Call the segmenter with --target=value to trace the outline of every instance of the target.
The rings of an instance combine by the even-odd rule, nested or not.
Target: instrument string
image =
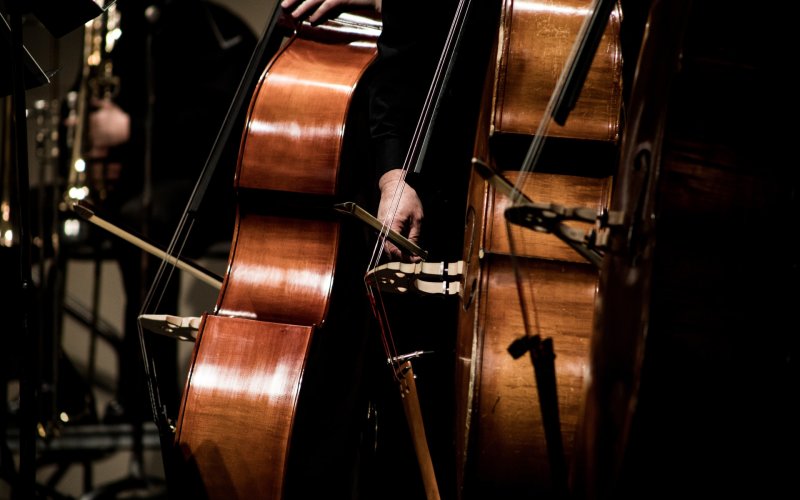
[[[574,42],[549,99],[530,146],[523,161],[519,176],[514,186],[514,193],[512,197],[513,205],[518,205],[525,199],[522,189],[527,179],[537,166],[549,131],[555,121],[554,117],[557,109],[561,108],[567,97],[567,84],[575,78],[578,70],[577,61],[588,43],[591,29],[595,24],[598,15],[602,14],[604,10],[600,8],[602,3],[607,0],[593,0],[590,6],[586,8],[586,14]]]
[[[382,342],[385,350],[388,362],[395,367],[394,374],[395,378],[400,381],[397,369],[399,364],[397,351],[388,317],[388,313],[380,288],[375,281],[369,278],[370,271],[375,269],[383,257],[390,229],[393,224],[399,208],[408,175],[411,171],[420,172],[443,93],[453,69],[456,54],[472,0],[459,0],[428,90],[401,169],[401,176],[392,194],[386,216],[381,222],[381,228],[364,276],[364,281],[370,303],[373,309],[373,314],[379,323]]]
[[[601,13],[600,5],[603,0],[593,0],[591,4],[587,9],[585,17],[558,78],[536,130],[510,195],[513,207],[527,202],[527,198],[523,192],[523,187],[531,176],[539,162],[549,131],[555,121],[555,113],[564,103],[567,96],[567,85],[577,74],[577,65],[578,57],[588,42],[590,29],[594,24],[597,15]],[[506,230],[510,247],[511,261],[517,287],[519,305],[524,325],[526,336],[530,336],[532,331],[528,312],[527,301],[522,286],[523,280],[510,222],[506,221]],[[536,316],[536,299],[532,287],[530,293],[531,308]],[[536,330],[539,330],[537,318]],[[534,280],[530,280],[531,287]]]
[[[402,173],[400,181],[393,192],[387,215],[382,222],[382,227],[370,261],[366,270],[375,269],[382,258],[390,228],[394,222],[408,175],[412,170],[419,174],[423,162],[443,93],[452,72],[456,55],[472,0],[460,0],[456,9],[453,20],[448,31],[440,57],[438,61],[415,128],[401,169]]]
[[[255,85],[262,73],[263,68],[271,54],[271,41],[280,20],[284,19],[280,2],[276,2],[268,14],[268,22],[265,23],[258,42],[239,81],[235,94],[230,104],[225,118],[218,132],[204,166],[193,188],[185,209],[168,244],[166,252],[172,259],[165,259],[157,272],[147,296],[146,306],[151,305],[151,298],[157,295],[162,297],[173,272],[165,273],[164,268],[169,260],[176,260],[181,257],[193,229],[197,212],[200,205],[205,199],[212,175],[220,162],[225,146],[231,139],[239,116],[249,103]],[[148,307],[142,307],[142,313],[153,311]]]

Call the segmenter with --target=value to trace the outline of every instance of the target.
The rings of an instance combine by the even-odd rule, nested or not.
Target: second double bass
[[[503,215],[513,202],[478,175],[473,175],[468,200],[464,256],[465,273],[457,350],[456,383],[459,388],[455,427],[461,431],[456,440],[459,492],[463,498],[562,497],[568,492],[568,468],[582,405],[598,270],[556,236],[510,226]],[[567,125],[547,128],[548,141],[533,172],[520,172],[529,144],[542,129],[536,125],[547,119],[547,105],[580,27],[592,8],[587,1],[509,1],[504,2],[496,48],[497,62],[488,75],[475,150],[476,161],[501,174],[534,202],[556,203],[568,207],[587,207],[599,215],[609,202],[614,151],[618,135],[621,74],[618,13],[612,15],[580,97]]]

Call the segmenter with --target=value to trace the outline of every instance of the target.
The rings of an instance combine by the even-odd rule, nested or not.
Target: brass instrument
[[[17,228],[13,210],[13,197],[15,190],[15,181],[12,158],[11,136],[10,129],[12,120],[11,101],[11,96],[0,97],[0,113],[2,121],[0,125],[0,168],[0,188],[2,197],[0,199],[0,247],[12,247],[16,244],[19,237],[16,232]]]
[[[68,206],[75,201],[87,200],[101,202],[106,196],[105,172],[101,162],[94,162],[87,156],[90,146],[88,139],[88,114],[91,108],[91,102],[95,100],[109,100],[117,94],[119,87],[119,79],[114,75],[111,55],[117,41],[121,35],[119,10],[110,0],[105,0],[106,5],[103,13],[85,24],[81,78],[78,90],[67,93],[68,125],[66,139],[66,146],[71,153],[66,190],[64,196]]]

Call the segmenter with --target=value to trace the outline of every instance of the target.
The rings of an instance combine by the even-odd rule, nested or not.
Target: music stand
[[[24,80],[25,90],[35,88],[50,82],[50,78],[55,72],[46,74],[24,46],[22,46],[24,65]],[[12,47],[12,35],[10,26],[4,17],[0,16],[2,23],[0,23],[0,32],[3,40],[0,44],[0,67],[5,68],[11,67],[13,54]],[[4,97],[10,95],[13,90],[13,82],[11,78],[4,78],[0,80],[0,97]]]
[[[82,26],[88,21],[97,17],[116,2],[111,0],[105,7],[101,7],[92,0],[31,0],[31,11],[52,35],[59,38]]]
[[[1,64],[7,64],[11,69],[0,81],[2,88],[7,89],[3,95],[12,94],[13,123],[10,131],[14,139],[11,143],[14,172],[18,192],[20,276],[23,321],[22,326],[23,366],[20,382],[20,410],[19,445],[20,457],[18,486],[20,498],[35,498],[37,383],[35,379],[40,365],[37,346],[39,339],[29,322],[36,317],[32,313],[34,305],[32,271],[30,218],[29,213],[29,175],[25,96],[26,90],[49,82],[49,78],[30,55],[24,46],[22,32],[22,16],[32,14],[57,38],[78,28],[105,10],[91,0],[0,0],[0,11],[8,14],[9,22],[4,21],[0,30],[3,34],[0,44]]]

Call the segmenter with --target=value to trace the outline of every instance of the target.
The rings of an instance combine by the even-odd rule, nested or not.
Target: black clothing
[[[455,1],[441,0],[433,2],[416,2],[385,0],[382,6],[383,29],[378,41],[378,57],[373,66],[375,76],[370,85],[370,127],[376,153],[376,164],[378,175],[402,166],[437,64],[441,56],[442,47],[453,18]]]
[[[435,258],[458,260],[461,256],[463,232],[461,223],[473,149],[475,129],[486,69],[499,14],[499,1],[474,2],[464,25],[451,74],[439,102],[439,108],[430,132],[430,138],[419,175],[408,174],[406,179],[421,198],[425,213],[420,244]],[[382,7],[383,29],[378,41],[378,56],[371,69],[372,75],[369,85],[369,125],[377,178],[389,170],[403,167],[417,125],[456,12],[458,0],[441,0],[434,2],[416,2],[385,0]]]
[[[429,252],[432,261],[453,261],[461,259],[466,191],[481,93],[496,17],[485,13],[497,11],[495,2],[479,2],[466,24],[461,46],[435,121],[420,175],[410,182],[421,198],[425,213],[421,246]],[[384,0],[382,8],[383,30],[378,42],[379,55],[372,68],[373,76],[369,86],[369,123],[377,177],[392,169],[402,168],[449,31],[455,15],[457,0],[418,2],[399,0]],[[455,498],[453,380],[458,297],[425,296],[410,294],[382,297],[399,355],[421,350],[427,353],[413,360],[423,420],[440,493],[443,498]],[[364,475],[372,475],[375,486],[365,497],[388,499],[424,498],[423,484],[397,387],[385,364],[376,368],[376,461]]]

